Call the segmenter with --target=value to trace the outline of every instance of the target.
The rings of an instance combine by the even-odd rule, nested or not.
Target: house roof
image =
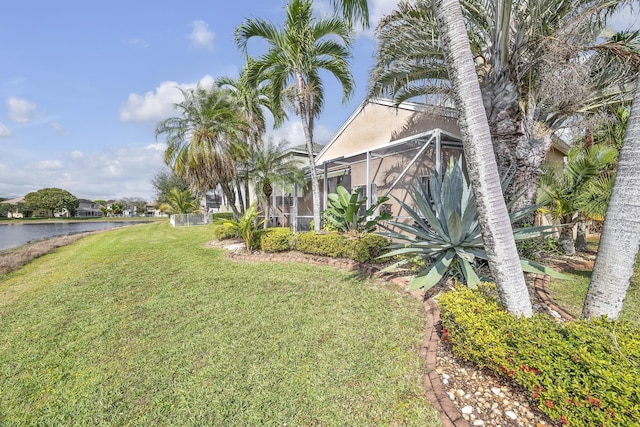
[[[307,151],[306,144],[301,144],[303,145],[299,145],[291,147],[286,151],[293,153],[307,155]],[[315,155],[317,155],[325,146],[325,145],[317,143],[313,143],[313,150]]]
[[[10,199],[2,201],[0,203],[15,204],[20,203],[24,203],[25,201],[24,197],[17,197],[19,198]]]
[[[316,165],[340,159],[375,150],[382,150],[402,142],[414,140],[426,137],[437,129],[457,143],[460,139],[457,118],[457,113],[454,109],[410,102],[405,102],[397,105],[391,99],[373,98],[362,102],[334,135],[329,142],[316,157]]]

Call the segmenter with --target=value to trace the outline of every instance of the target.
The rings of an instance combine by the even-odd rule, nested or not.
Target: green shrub
[[[236,238],[238,237],[236,230],[232,227],[228,225],[222,224],[213,224],[213,235],[216,240],[226,240]]]
[[[526,389],[539,404],[539,408],[560,423],[573,426],[637,426],[640,419],[640,330],[624,322],[610,322],[605,319],[573,321],[563,325],[539,313],[529,318],[518,318],[499,307],[491,292],[475,292],[467,288],[460,288],[455,291],[441,295],[438,299],[442,314],[443,338],[450,343],[455,353],[514,381]]]
[[[541,260],[553,255],[562,255],[558,238],[548,237],[537,237],[529,240],[524,240],[516,242],[518,253],[520,257],[537,261]]]
[[[371,204],[372,205],[361,214],[361,208],[367,203],[367,196],[360,196],[364,187],[355,187],[350,194],[344,186],[338,185],[335,193],[328,193],[328,208],[322,213],[323,223],[327,231],[354,232],[373,232],[377,227],[378,222],[391,219],[393,217],[387,212],[381,212],[377,215],[374,214],[379,205],[389,200],[389,197],[378,197],[375,203]]]
[[[349,238],[348,236],[335,233],[325,233],[317,234],[312,231],[295,234],[293,241],[295,249],[303,253],[334,257],[348,257],[350,251]]]
[[[259,212],[256,204],[252,204],[238,221],[227,219],[217,219],[215,223],[217,225],[221,225],[230,229],[239,237],[244,241],[247,252],[251,253],[252,249],[259,247],[259,238],[261,233],[258,228],[265,222],[265,219],[258,221],[258,218],[261,212]]]
[[[381,262],[377,258],[385,254],[390,243],[388,239],[380,235],[371,233],[368,233],[352,239],[351,243],[352,247],[351,252],[349,255],[350,258],[360,262]]]
[[[269,228],[263,231],[263,232],[260,236],[260,247],[262,251],[269,252],[279,252],[291,250],[291,242],[293,237],[293,233],[289,228],[281,227]]]

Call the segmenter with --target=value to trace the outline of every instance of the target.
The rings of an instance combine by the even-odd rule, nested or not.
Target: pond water
[[[93,221],[89,222],[74,222],[26,223],[0,223],[0,250],[8,249],[20,246],[28,243],[46,239],[80,233],[115,228],[135,224],[141,224],[141,221],[112,221],[96,222]]]

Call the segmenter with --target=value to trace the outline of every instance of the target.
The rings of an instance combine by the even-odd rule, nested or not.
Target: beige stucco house
[[[392,195],[406,202],[409,196],[407,190],[418,180],[426,181],[434,170],[440,170],[452,157],[456,159],[463,155],[456,110],[408,102],[395,106],[393,101],[385,99],[370,99],[361,103],[319,153],[316,157],[316,166],[320,179],[322,209],[327,207],[327,193],[335,192],[338,183],[350,189],[360,186],[370,202],[380,196],[390,196],[389,200],[382,208],[401,218],[403,213]],[[298,224],[300,229],[306,228],[312,216],[312,195],[309,187],[297,200]]]
[[[388,196],[390,200],[381,207],[400,220],[406,217],[395,197],[411,205],[408,190],[419,181],[425,182],[434,171],[441,171],[452,158],[456,160],[463,155],[463,151],[456,109],[408,102],[395,106],[393,100],[374,98],[363,101],[348,118],[328,142],[316,155],[315,164],[319,176],[322,210],[327,208],[327,194],[334,192],[339,183],[350,190],[358,186],[362,187],[368,204],[381,196]],[[310,183],[303,189],[297,188],[290,194],[282,194],[274,204],[280,225],[293,225],[292,219],[296,217],[295,228],[301,230],[307,229],[313,216],[311,187]],[[560,140],[555,141],[547,158],[561,162],[569,147]],[[305,151],[300,151],[299,155],[305,159],[304,165],[308,165]]]

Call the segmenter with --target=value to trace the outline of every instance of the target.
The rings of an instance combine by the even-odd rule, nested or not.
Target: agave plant
[[[443,178],[435,171],[429,181],[429,191],[420,181],[410,194],[416,209],[396,198],[401,206],[413,218],[413,224],[393,221],[387,222],[405,233],[390,231],[384,234],[396,241],[403,241],[391,245],[391,250],[385,257],[401,255],[404,259],[384,269],[389,271],[415,261],[416,256],[432,262],[411,281],[409,288],[413,290],[421,288],[428,290],[439,282],[453,266],[459,269],[469,287],[476,288],[481,281],[479,271],[480,261],[487,259],[479,223],[475,199],[472,188],[468,185],[463,172],[461,158],[455,163],[452,158]],[[552,232],[553,226],[514,228],[515,241],[521,241],[546,235]],[[541,273],[560,278],[565,277],[552,269],[530,260],[521,259],[522,269],[527,272]],[[510,218],[512,224],[535,211],[538,205],[511,213]],[[508,179],[503,182],[503,192],[508,184]]]
[[[375,211],[379,205],[389,200],[389,197],[378,197],[376,202],[361,215],[360,212],[361,208],[366,202],[368,198],[359,196],[363,187],[356,187],[350,194],[343,185],[338,185],[335,193],[327,194],[329,207],[323,212],[323,218],[326,228],[337,231],[344,232],[374,232],[379,221],[391,219],[391,215],[387,212],[382,212],[374,216]]]

